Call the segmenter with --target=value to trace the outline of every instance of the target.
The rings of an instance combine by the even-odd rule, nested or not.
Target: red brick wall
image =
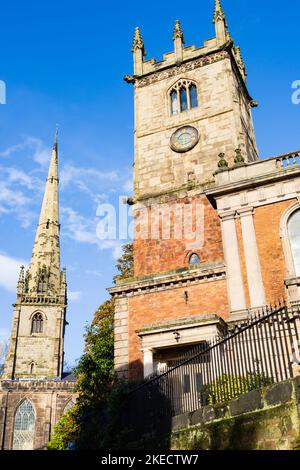
[[[260,259],[262,274],[265,290],[267,303],[274,303],[284,296],[286,296],[286,290],[284,285],[285,273],[286,272],[284,255],[280,235],[280,220],[285,210],[296,202],[294,198],[293,200],[283,201],[275,204],[263,206],[255,209],[254,222]]]
[[[173,220],[171,220],[171,239],[167,240],[152,240],[136,239],[134,243],[134,268],[136,277],[149,274],[167,271],[186,266],[188,262],[189,253],[195,252],[200,256],[201,262],[206,263],[217,261],[222,261],[224,258],[222,244],[220,221],[216,211],[211,205],[205,196],[197,196],[197,198],[187,198],[183,200],[178,200],[179,204],[183,202],[186,204],[201,200],[204,206],[204,245],[199,249],[188,249],[189,240],[175,240],[173,236]],[[195,210],[193,216],[193,230],[196,230],[195,215]],[[160,228],[160,238],[161,236],[161,226]]]
[[[203,314],[217,314],[226,319],[229,311],[227,296],[226,279],[200,284],[147,294],[137,296],[129,298],[129,378],[132,380],[143,377],[143,358],[140,341],[136,331],[151,323],[155,323]],[[184,299],[184,292],[186,289],[189,294],[189,299],[187,304]]]

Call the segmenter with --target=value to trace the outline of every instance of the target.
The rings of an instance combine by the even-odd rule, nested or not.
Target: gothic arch
[[[75,405],[75,401],[71,398],[67,400],[63,409],[63,410],[62,414],[64,415],[66,413]]]
[[[33,450],[34,446],[34,440],[36,420],[36,411],[34,406],[32,402],[29,398],[25,397],[18,404],[15,410],[14,417],[13,425],[12,442],[12,450]]]
[[[32,334],[40,334],[44,333],[45,325],[45,320],[44,316],[42,312],[38,311],[32,317],[30,324],[31,331],[29,332]]]
[[[170,86],[167,92],[167,98],[169,113],[171,116],[176,115],[181,113],[198,107],[199,99],[199,94],[197,82],[195,80],[187,78],[180,78],[175,81],[172,86]]]
[[[180,77],[182,78],[177,78],[173,83],[168,89],[168,95],[172,90],[172,89],[176,87],[176,86],[182,82],[188,82],[193,84],[197,86],[198,89],[198,84],[196,80],[195,79],[191,79],[186,77]]]
[[[296,274],[294,262],[293,255],[291,247],[289,233],[288,229],[288,225],[290,218],[296,211],[300,209],[300,204],[298,202],[286,209],[282,215],[280,223],[280,237],[282,241],[282,244],[285,261],[286,271],[286,279],[295,278]]]
[[[34,311],[30,314],[29,319],[31,321],[35,314],[39,313],[40,314],[43,316],[44,320],[48,320],[46,313],[40,309],[38,309]]]

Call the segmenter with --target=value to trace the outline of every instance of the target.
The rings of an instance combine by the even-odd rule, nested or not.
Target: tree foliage
[[[79,424],[77,419],[77,415],[78,409],[76,404],[74,407],[63,415],[54,428],[54,431],[52,439],[48,446],[48,450],[67,450],[69,442],[73,442],[77,440],[79,433]]]
[[[122,250],[123,251],[122,256],[118,260],[116,265],[117,271],[118,269],[118,274],[113,278],[115,283],[120,280],[125,279],[132,277],[133,277],[134,273],[133,258],[133,244],[127,244],[123,245]]]
[[[109,397],[115,395],[114,391],[118,385],[114,372],[114,301],[111,299],[104,302],[96,311],[91,325],[87,325],[85,336],[85,346],[84,353],[80,359],[77,366],[73,372],[77,378],[76,389],[79,395],[76,405],[60,419],[56,426],[50,443],[48,447],[51,450],[66,450],[69,442],[74,442],[77,449],[92,449],[101,448],[106,439],[103,435],[103,429],[107,424],[107,414]],[[132,245],[128,244],[123,246],[123,253],[116,266],[118,274],[113,280],[125,279],[133,275],[133,252]]]

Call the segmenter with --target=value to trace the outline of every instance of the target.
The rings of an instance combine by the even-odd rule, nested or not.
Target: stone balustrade
[[[298,150],[293,152],[274,157],[240,165],[233,166],[216,173],[216,185],[223,185],[232,184],[246,180],[251,180],[255,178],[262,178],[266,176],[279,176],[280,173],[286,174],[287,171],[300,171],[300,150]]]

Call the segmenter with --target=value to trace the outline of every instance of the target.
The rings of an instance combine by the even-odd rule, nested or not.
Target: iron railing
[[[217,338],[205,344],[201,344],[192,349],[190,355],[183,358],[159,375],[153,376],[129,392],[124,407],[124,423],[135,431],[136,436],[147,431],[163,432],[173,416],[194,411],[210,404],[224,403],[252,390],[286,380],[295,375],[295,369],[300,363],[299,353],[300,343],[299,339],[300,329],[300,307],[296,305],[288,308],[285,304],[272,307],[267,307],[253,314],[247,322],[243,322],[230,326],[224,338]]]

